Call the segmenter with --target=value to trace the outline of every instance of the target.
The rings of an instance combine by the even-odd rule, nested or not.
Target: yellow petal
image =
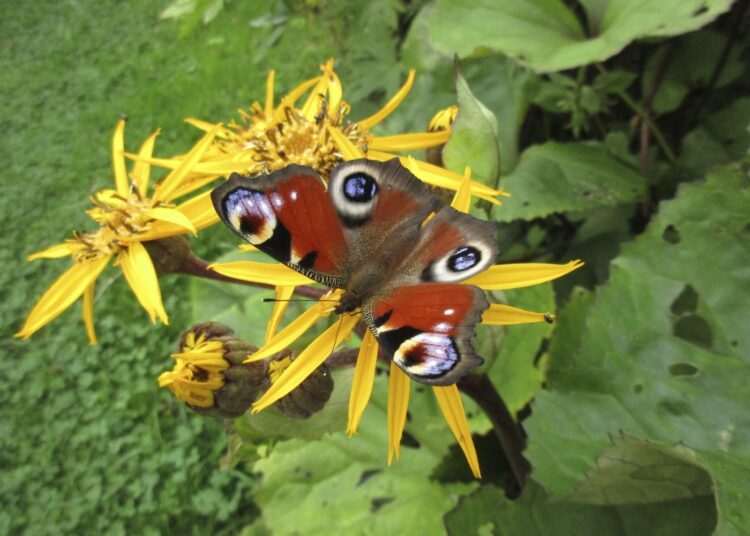
[[[408,77],[405,83],[383,108],[374,114],[356,123],[361,130],[369,130],[382,121],[400,105],[411,89],[415,76],[415,69],[410,69]]]
[[[277,286],[296,286],[310,284],[314,282],[303,275],[280,263],[267,263],[248,261],[234,261],[234,262],[210,264],[209,268],[223,275],[244,281]]]
[[[267,344],[276,332],[286,310],[289,304],[289,300],[292,296],[296,287],[292,286],[277,286],[275,290],[275,300],[273,310],[267,325],[266,331],[264,339],[264,344]]]
[[[78,244],[60,243],[34,253],[26,257],[30,261],[45,258],[59,258],[70,255],[76,249],[80,249],[80,247],[74,247]]]
[[[217,125],[216,124],[207,122],[193,117],[189,117],[185,119],[185,122],[205,132],[209,132],[213,128]]]
[[[266,86],[265,116],[268,118],[272,117],[273,112],[274,94],[274,86],[275,70],[270,70],[267,77]]]
[[[129,192],[129,188],[124,156],[124,134],[126,119],[120,119],[117,125],[113,136],[111,149],[112,151],[112,160],[116,189],[119,194],[123,196],[127,196]]]
[[[152,322],[158,317],[164,324],[168,324],[168,317],[163,305],[157,275],[149,255],[144,246],[138,242],[129,243],[128,250],[119,254],[119,262],[128,283],[141,305],[147,312]]]
[[[221,125],[215,125],[211,130],[204,135],[187,154],[177,167],[171,172],[167,176],[158,186],[153,197],[154,201],[167,201],[173,199],[173,193],[182,185],[183,181],[203,155],[212,142]]]
[[[225,173],[215,174],[210,174],[205,176],[195,173],[191,173],[189,177],[185,181],[171,196],[175,199],[180,198],[202,188],[207,185],[215,181],[221,177],[221,175],[225,175]],[[234,170],[226,174],[231,174]]]
[[[322,77],[318,76],[302,83],[281,99],[279,106],[275,109],[273,121],[277,122],[283,120],[284,116],[284,108],[289,108],[293,107],[298,98],[309,89],[319,83]]]
[[[330,78],[328,82],[328,113],[330,116],[332,112],[337,115],[344,95],[344,90],[341,86],[341,81],[338,76],[334,71],[331,71]]]
[[[93,280],[86,288],[83,294],[83,301],[82,305],[83,313],[83,319],[89,343],[94,346],[97,342],[94,321],[94,302],[95,280]]]
[[[410,390],[410,378],[393,362],[391,361],[388,394],[387,411],[388,433],[388,464],[390,465],[394,457],[398,461],[400,452],[400,445],[406,420]]]
[[[329,78],[324,74],[320,78],[303,105],[300,112],[308,121],[312,122],[320,109],[321,103],[326,94],[327,89],[329,82]]]
[[[423,182],[442,188],[456,190],[458,189],[463,181],[463,176],[454,173],[444,169],[410,157],[405,157],[368,149],[368,158],[380,161],[386,161],[396,157],[400,160],[401,164],[408,169]],[[500,195],[507,195],[502,189],[496,190],[476,181],[471,180],[471,191],[472,195],[489,201],[494,204],[500,204],[496,197]]]
[[[312,342],[291,364],[271,386],[258,401],[253,404],[252,413],[256,413],[272,404],[289,393],[301,383],[317,368],[326,360],[336,347],[350,332],[360,319],[360,315],[343,315],[338,322],[331,326]]]
[[[439,146],[445,144],[448,140],[451,134],[451,130],[444,130],[442,131],[419,133],[410,133],[388,136],[375,137],[370,140],[367,147],[377,151],[409,151]]]
[[[256,352],[248,357],[244,362],[247,363],[261,360],[285,349],[294,342],[301,336],[314,324],[320,319],[328,315],[319,301],[312,307],[300,315],[272,337]]]
[[[106,266],[111,257],[107,256],[89,262],[75,263],[52,284],[39,300],[29,314],[23,326],[14,336],[27,339],[34,333],[57,317],[79,297],[83,294],[85,290],[99,275]]]
[[[508,325],[528,323],[534,323],[550,321],[555,317],[548,313],[541,313],[529,311],[503,304],[491,304],[489,308],[482,313],[482,324],[495,325]]]
[[[133,168],[132,174],[141,197],[147,197],[151,166],[146,159],[152,156],[154,146],[156,138],[159,134],[161,130],[157,130],[146,139],[139,150],[138,158]]]
[[[155,208],[148,209],[143,212],[145,216],[159,221],[168,223],[188,231],[196,235],[198,231],[189,218],[182,212],[180,210],[162,207],[157,207]]]
[[[464,173],[464,179],[461,184],[456,193],[451,204],[451,207],[460,212],[468,213],[471,202],[471,169],[467,166]]]
[[[456,385],[438,386],[433,387],[433,391],[438,402],[440,408],[447,422],[463,451],[469,465],[475,478],[481,478],[480,468],[477,455],[467,420],[465,414],[460,394]]]
[[[365,157],[365,154],[349,140],[343,132],[339,128],[329,125],[325,125],[334,142],[341,152],[344,160],[351,160]]]
[[[192,222],[196,229],[202,229],[218,222],[219,218],[215,210],[210,196],[211,192],[210,190],[200,194],[193,198],[180,204],[176,208],[181,212]]]
[[[525,263],[495,265],[481,273],[463,282],[487,290],[504,290],[531,286],[556,279],[581,267],[583,263],[578,259],[565,264]]]
[[[199,180],[204,181],[216,179],[223,175],[229,175],[234,172],[240,173],[256,163],[239,152],[231,156],[224,156],[220,159],[196,163],[193,167],[191,173],[194,176],[189,183]],[[140,159],[152,165],[167,169],[176,169],[184,160],[186,156],[170,158],[160,158],[154,157],[142,158],[138,155],[126,152],[124,153],[126,157],[136,161]],[[184,194],[179,194],[175,193],[174,198],[179,197]],[[209,175],[206,177],[200,177],[200,175]]]
[[[374,381],[376,365],[379,347],[375,338],[368,328],[363,337],[357,359],[349,400],[347,433],[350,437],[356,433],[363,414],[371,395]]]

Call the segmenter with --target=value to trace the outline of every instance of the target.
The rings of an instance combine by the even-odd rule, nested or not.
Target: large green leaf
[[[402,446],[401,459],[389,468],[386,464],[386,450],[385,377],[376,378],[375,391],[357,436],[348,439],[344,433],[331,434],[318,441],[289,440],[276,445],[266,457],[256,462],[253,469],[262,475],[255,496],[265,523],[274,534],[329,534],[334,526],[337,533],[358,534],[444,534],[442,515],[454,506],[459,496],[475,488],[477,484],[441,483],[430,480],[429,476],[447,450],[447,441],[438,452],[418,441]],[[450,433],[438,414],[422,410],[427,397],[412,391],[410,414],[421,430],[449,438]]]
[[[740,505],[748,486],[729,474],[746,475],[750,453],[750,416],[746,410],[750,401],[750,388],[746,380],[750,375],[750,314],[741,288],[750,288],[750,250],[747,246],[750,230],[750,193],[747,168],[735,164],[714,172],[704,183],[682,185],[675,200],[664,203],[644,234],[627,246],[614,262],[610,282],[597,293],[593,304],[587,305],[588,298],[572,296],[578,303],[565,309],[576,317],[587,316],[584,330],[571,336],[557,331],[566,342],[552,345],[551,363],[559,363],[548,372],[547,391],[537,394],[532,417],[526,422],[529,439],[528,455],[534,466],[534,477],[556,497],[569,495],[595,467],[595,459],[609,444],[609,437],[622,431],[664,445],[681,444],[695,451],[696,464],[708,469],[715,487],[720,528],[727,534],[749,523],[748,510]]]
[[[715,523],[715,511],[710,498],[679,500],[665,503],[630,506],[604,506],[552,501],[540,486],[532,481],[527,487],[519,501],[508,501],[500,489],[491,485],[486,485],[462,499],[457,507],[444,517],[450,535],[480,535],[567,536],[573,534],[600,534],[610,536],[640,536],[644,534],[667,536],[707,535]]]
[[[707,471],[697,463],[695,453],[689,449],[679,446],[672,448],[648,442],[624,434],[615,439],[612,445],[598,455],[596,469],[589,474],[587,479],[568,498],[575,502],[601,504],[642,504],[713,496],[711,480]]]
[[[545,323],[513,325],[502,328],[495,326],[480,326],[477,350],[488,362],[488,376],[499,392],[510,412],[514,414],[526,405],[540,388],[544,380],[546,365],[546,356],[542,353],[544,340],[552,333],[553,325]],[[552,285],[547,284],[504,292],[505,301],[514,306],[541,312],[554,312],[554,300]]]
[[[513,196],[503,200],[503,205],[492,210],[497,221],[527,220],[552,214],[575,211],[581,212],[604,206],[613,206],[637,200],[646,191],[646,179],[639,173],[615,159],[598,143],[565,143],[549,142],[542,145],[532,146],[522,154],[519,164],[511,174],[501,180],[501,185]]]
[[[543,71],[558,71],[605,60],[619,52],[632,41],[640,38],[675,35],[700,28],[730,8],[733,0],[643,0],[636,2],[629,0],[590,0],[582,1],[586,14],[589,36],[576,16],[561,0],[479,0],[469,3],[458,0],[439,0],[430,14],[429,35],[435,47],[447,54],[457,53],[460,57],[482,53],[488,49],[499,51],[536,70]]]

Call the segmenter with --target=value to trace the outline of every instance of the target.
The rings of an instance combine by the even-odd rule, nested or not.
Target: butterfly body
[[[224,222],[241,237],[276,259],[323,285],[345,290],[335,311],[342,314],[360,310],[368,327],[377,338],[381,347],[411,377],[423,383],[442,385],[454,383],[471,368],[483,361],[470,347],[475,328],[488,304],[480,288],[456,284],[493,264],[498,251],[494,238],[495,223],[482,221],[447,207],[441,209],[426,223],[437,202],[428,189],[396,160],[383,163],[362,159],[343,163],[332,170],[327,189],[317,173],[310,168],[294,165],[264,176],[249,178],[235,175],[211,193],[215,208]]]

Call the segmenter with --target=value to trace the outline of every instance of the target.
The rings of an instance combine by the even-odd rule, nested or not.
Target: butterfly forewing
[[[242,238],[279,261],[325,285],[342,288],[345,284],[348,262],[348,252],[341,225],[320,177],[310,168],[294,165],[268,175],[249,178],[234,174],[226,183],[212,191],[212,199],[216,210],[224,222]]]

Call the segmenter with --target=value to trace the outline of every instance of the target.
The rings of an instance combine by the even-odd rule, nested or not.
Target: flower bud
[[[161,374],[159,378],[160,386],[169,388],[177,398],[186,402],[190,408],[200,413],[220,417],[230,418],[242,415],[268,386],[268,365],[264,362],[243,363],[247,355],[257,350],[254,346],[236,337],[232,329],[222,324],[209,322],[195,325],[182,334],[177,350],[172,356],[176,363],[172,371]]]
[[[329,373],[327,365],[323,364],[310,374],[304,381],[288,394],[276,402],[276,406],[287,416],[300,419],[306,419],[321,410],[330,398],[334,385],[333,379]],[[282,353],[269,363],[269,376],[272,384],[292,362],[294,358],[290,353]]]
[[[158,276],[166,275],[177,272],[182,265],[184,261],[192,252],[189,238],[185,235],[178,235],[151,241],[143,242],[153,263]]]
[[[436,132],[446,130],[450,130],[453,122],[456,118],[458,113],[458,107],[454,105],[437,112],[430,121],[428,127],[428,132]],[[425,160],[433,165],[443,166],[442,152],[445,145],[438,146],[425,149]]]

